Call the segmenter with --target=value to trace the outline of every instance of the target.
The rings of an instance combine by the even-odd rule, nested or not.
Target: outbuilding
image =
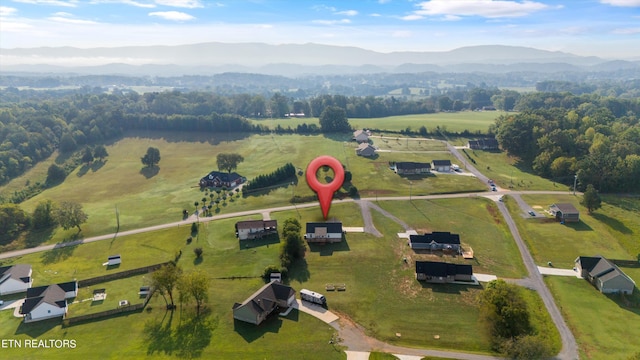
[[[555,217],[558,221],[565,222],[579,222],[579,212],[572,204],[568,203],[558,203],[550,206],[550,211]]]

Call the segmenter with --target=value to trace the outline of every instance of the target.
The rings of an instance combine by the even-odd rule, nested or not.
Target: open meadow
[[[133,133],[106,146],[109,156],[100,167],[80,166],[60,185],[50,188],[21,204],[26,211],[31,212],[39,202],[48,199],[58,202],[64,200],[82,203],[89,218],[79,235],[76,228],[65,231],[59,228],[51,232],[33,233],[19,241],[16,248],[59,242],[77,238],[117,232],[116,209],[119,216],[120,231],[182,220],[182,210],[194,211],[193,203],[206,196],[197,185],[198,181],[212,170],[217,170],[216,154],[226,152],[237,152],[246,159],[238,165],[237,172],[249,180],[261,174],[267,174],[290,161],[303,172],[311,160],[321,154],[331,155],[340,160],[353,175],[352,183],[360,190],[360,196],[421,195],[438,193],[484,191],[485,187],[476,178],[451,174],[412,178],[398,176],[389,169],[389,162],[396,161],[429,162],[434,159],[454,159],[451,154],[442,152],[415,153],[402,151],[384,152],[371,160],[355,155],[355,143],[350,141],[348,136],[327,137],[323,136],[226,134],[220,137],[196,134],[147,133]],[[253,192],[245,196],[238,196],[214,206],[212,214],[221,214],[268,207],[291,205],[291,197],[314,198],[314,193],[306,184],[304,176],[299,176],[277,187]],[[140,161],[147,148],[152,146],[159,148],[162,159],[156,169],[144,169]],[[29,172],[43,177],[42,165],[38,165]],[[434,140],[430,148],[442,149],[442,143]],[[426,147],[428,142],[424,141],[414,146]],[[9,189],[15,188],[15,182],[5,185]],[[43,178],[31,180],[45,182]],[[24,177],[14,181],[24,182]]]
[[[408,128],[413,131],[418,131],[420,127],[425,126],[429,132],[434,132],[438,128],[452,132],[462,132],[466,130],[473,133],[486,133],[497,117],[507,113],[498,111],[463,111],[459,112],[445,112],[426,114],[404,115],[379,118],[350,118],[349,122],[352,127],[358,129],[366,128],[371,129],[378,129],[383,132],[388,131],[397,132],[406,130]],[[285,129],[289,127],[293,129],[302,124],[314,124],[319,126],[319,122],[318,118],[282,118],[280,119],[251,119],[252,123],[263,125],[271,129],[275,129],[279,125]]]

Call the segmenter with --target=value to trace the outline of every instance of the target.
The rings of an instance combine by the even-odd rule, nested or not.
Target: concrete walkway
[[[561,269],[557,268],[545,267],[538,266],[538,271],[539,269],[540,274],[545,275],[567,276],[573,277],[582,278],[578,272],[572,269]]]
[[[303,312],[313,316],[328,324],[329,324],[339,319],[339,317],[330,311],[318,305],[313,304],[308,302],[304,302],[300,299],[296,299],[296,304],[293,305],[293,307]]]

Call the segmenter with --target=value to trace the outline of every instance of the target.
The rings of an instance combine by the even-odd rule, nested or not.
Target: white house
[[[365,143],[369,141],[369,137],[371,134],[369,130],[357,130],[353,132],[353,140],[357,141],[359,143]]]
[[[432,168],[437,171],[440,172],[450,172],[451,170],[451,165],[452,165],[450,160],[432,160]]]
[[[587,257],[589,256],[579,256],[575,261],[576,269],[580,274],[584,278],[594,285],[601,293],[622,293],[631,295],[635,287],[635,282],[611,261],[601,256]]]
[[[0,295],[4,295],[23,292],[32,287],[32,270],[31,265],[25,264],[16,264],[16,265],[0,267]]]
[[[333,243],[342,241],[343,231],[341,222],[335,222],[319,223],[311,222],[306,224],[306,228],[305,239],[310,243]]]
[[[63,317],[67,312],[67,300],[76,297],[78,288],[76,280],[69,282],[27,289],[27,296],[19,312],[24,315],[24,322],[33,322],[58,317]]]
[[[259,238],[272,234],[277,234],[277,220],[250,220],[248,221],[240,221],[235,224],[236,231],[236,235],[239,240],[243,240]]]

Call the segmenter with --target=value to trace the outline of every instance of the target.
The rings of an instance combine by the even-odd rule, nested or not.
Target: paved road
[[[544,283],[535,263],[526,246],[521,238],[516,226],[504,203],[496,202],[506,221],[520,251],[524,263],[529,273],[529,278],[514,281],[538,291],[562,338],[562,350],[558,355],[558,359],[569,360],[578,359],[578,353],[576,341],[565,322],[548,289]],[[190,225],[196,219],[192,217],[182,221],[98,236],[79,240],[2,253],[0,259],[8,258],[32,253],[121,237],[129,235],[176,227],[182,225]],[[451,198],[460,198],[480,196],[508,194],[572,194],[568,191],[498,191],[500,192],[484,193],[446,194],[439,195],[382,197],[359,199],[360,204],[370,210],[373,201],[388,201],[425,200]],[[304,204],[269,208],[218,215],[199,219],[200,223],[242,216],[292,210],[302,208],[317,207],[318,202]],[[426,355],[478,360],[483,359],[496,359],[491,357],[479,356],[467,357],[471,355],[465,353],[433,352],[429,350],[423,350],[409,349],[412,355]],[[372,343],[376,345],[375,349],[380,349],[384,351],[400,353],[406,349],[390,345],[371,339]],[[474,173],[480,179],[488,179],[471,166],[467,164],[467,170]],[[350,202],[357,201],[352,199],[335,200],[334,203]],[[454,147],[450,146],[453,154],[459,155]],[[378,211],[383,210],[376,206]]]

